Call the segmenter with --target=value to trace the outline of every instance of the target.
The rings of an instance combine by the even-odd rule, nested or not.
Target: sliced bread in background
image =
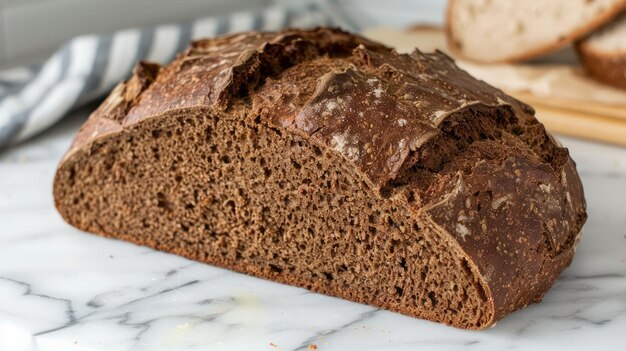
[[[626,8],[626,0],[555,0],[551,1],[537,0],[516,1],[500,0],[449,0],[447,17],[447,33],[451,49],[458,55],[475,61],[486,62],[509,62],[530,59],[557,49],[583,36],[608,22]]]
[[[626,11],[618,19],[597,31],[588,37],[578,42],[576,46],[581,62],[588,74],[601,81],[614,86],[626,89]]]

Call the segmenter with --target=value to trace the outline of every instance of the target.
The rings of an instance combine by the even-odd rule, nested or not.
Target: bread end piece
[[[619,88],[626,89],[626,12],[614,21],[587,37],[577,42],[576,47],[579,57],[584,68],[591,76],[600,81]]]

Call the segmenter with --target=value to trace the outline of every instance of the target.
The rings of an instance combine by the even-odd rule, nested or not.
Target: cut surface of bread
[[[608,22],[626,7],[626,0],[556,0],[552,1],[536,0],[518,1],[496,0],[451,0],[448,5],[447,24],[448,42],[454,52],[466,58],[482,62],[500,62],[526,60],[553,51],[581,37]]]
[[[558,146],[533,117],[533,109],[459,70],[450,58],[440,53],[398,54],[384,46],[335,29],[322,28],[310,31],[288,30],[278,33],[245,33],[196,42],[166,68],[142,62],[128,82],[120,84],[82,127],[55,174],[54,201],[64,219],[82,230],[128,241],[252,275],[462,328],[477,329],[488,327],[507,314],[540,299],[561,272],[570,263],[586,216],[582,187],[567,150]]]
[[[592,76],[601,81],[617,87],[626,89],[626,12],[613,22],[598,30],[588,37],[578,42],[576,47],[581,61],[587,72]]]

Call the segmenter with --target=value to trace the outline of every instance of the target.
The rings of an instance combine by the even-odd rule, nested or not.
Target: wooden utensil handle
[[[564,111],[560,109],[539,105],[534,105],[538,120],[544,124],[549,131],[571,136],[584,138],[626,146],[626,119],[608,117],[606,116],[574,111]]]
[[[540,105],[570,111],[587,113],[594,115],[601,115],[626,120],[626,100],[623,105],[613,105],[574,100],[554,97],[545,97],[539,96],[526,92],[517,92],[506,92],[511,95],[531,105],[531,106]]]

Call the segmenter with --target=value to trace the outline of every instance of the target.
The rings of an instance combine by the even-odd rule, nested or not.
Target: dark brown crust
[[[588,74],[598,80],[605,83],[619,88],[626,89],[626,52],[620,52],[608,53],[594,50],[591,42],[583,40],[576,44],[576,50],[580,59],[581,63]]]
[[[486,327],[510,312],[539,300],[561,271],[570,263],[586,216],[582,187],[566,149],[561,149],[534,118],[532,108],[458,69],[450,58],[441,53],[401,55],[379,44],[336,30],[323,28],[310,31],[287,30],[280,33],[247,33],[196,42],[165,69],[142,65],[128,83],[120,85],[82,127],[61,164],[60,169],[76,154],[89,148],[92,144],[141,122],[189,109],[203,109],[225,114],[234,109],[240,117],[245,110],[245,118],[259,118],[274,128],[300,135],[314,144],[336,152],[370,183],[372,190],[405,203],[404,191],[415,187],[418,198],[412,208],[413,214],[431,223],[452,246],[464,250],[470,259],[470,269],[480,273],[486,294],[495,311]],[[496,128],[497,135],[484,135],[485,140],[454,146],[464,154],[462,162],[454,158],[441,161],[438,166],[430,166],[429,149],[450,146],[457,137],[454,128],[479,122],[478,117],[499,121],[502,131],[514,124],[532,131],[527,139],[502,136]],[[403,186],[396,185],[400,179],[411,179],[415,167],[437,177],[437,182],[408,180]],[[516,157],[492,156],[491,147],[510,147]],[[489,142],[501,138],[496,146]]]
[[[535,48],[526,52],[514,56],[499,60],[489,61],[491,63],[512,63],[526,61],[558,50],[572,43],[608,23],[626,9],[626,0],[616,4],[613,8],[608,9],[592,21],[588,23],[581,24],[578,28],[554,43]],[[453,35],[451,25],[452,12],[455,8],[454,4],[455,0],[449,0],[446,11],[445,31],[449,48],[455,57],[462,57],[471,61],[480,61],[470,57],[466,57],[462,52],[458,45]]]
[[[435,221],[455,237],[480,269],[489,285],[496,306],[503,306],[496,313],[495,320],[500,318],[510,311],[510,306],[526,305],[533,300],[525,300],[534,294],[537,300],[549,287],[558,274],[571,262],[576,238],[570,235],[581,228],[571,228],[579,222],[573,208],[582,204],[567,204],[564,199],[553,195],[567,193],[575,184],[567,184],[568,175],[563,174],[560,181],[548,165],[521,158],[509,157],[502,164],[483,160],[473,166],[471,175],[456,174],[450,181],[440,201],[425,208]],[[574,168],[568,161],[563,172],[570,175]],[[542,245],[547,238],[547,245]],[[582,189],[571,189],[576,192]]]

